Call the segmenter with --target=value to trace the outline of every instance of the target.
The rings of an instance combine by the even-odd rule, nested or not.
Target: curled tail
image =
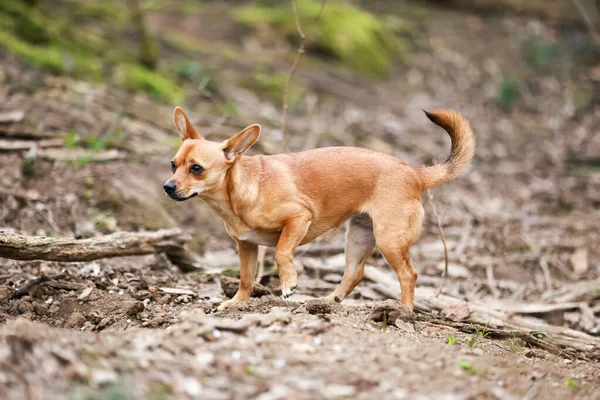
[[[423,191],[433,187],[443,182],[454,178],[461,174],[471,161],[473,157],[475,149],[475,135],[469,123],[460,113],[451,110],[443,109],[430,112],[425,111],[425,113],[430,120],[447,131],[451,139],[451,147],[450,156],[444,164],[421,168],[418,169],[422,182]]]

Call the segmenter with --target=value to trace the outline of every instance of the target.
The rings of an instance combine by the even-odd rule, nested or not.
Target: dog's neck
[[[256,202],[259,194],[259,183],[262,173],[262,163],[261,156],[243,156],[228,170],[220,189],[214,192],[201,197],[210,207],[213,211],[223,219],[226,225],[234,227],[241,224],[246,224],[242,217],[244,213]]]

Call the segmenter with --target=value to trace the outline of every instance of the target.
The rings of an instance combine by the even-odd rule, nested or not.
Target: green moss
[[[242,86],[258,94],[266,97],[272,100],[282,101],[285,85],[288,78],[288,74],[274,73],[260,70],[249,76],[241,82]],[[293,108],[296,103],[302,98],[304,91],[302,87],[292,81],[289,88],[288,97],[289,105]]]
[[[342,1],[329,1],[326,5],[324,10],[314,29],[309,34],[309,47],[316,51],[333,57],[345,65],[366,75],[373,76],[385,75],[389,70],[393,59],[402,59],[406,54],[406,44],[394,34],[394,30],[388,26],[376,16]],[[244,7],[236,11],[235,18],[242,23],[248,26],[253,27],[259,24],[267,24],[284,35],[293,43],[298,43],[299,39],[295,24],[292,10],[288,3],[284,5],[270,7],[258,5]],[[320,2],[315,0],[307,0],[298,3],[298,10],[303,28],[307,30],[318,13],[320,8]],[[395,29],[400,29],[398,20],[394,20]]]
[[[46,28],[46,25],[43,17],[39,11],[23,2],[19,1],[2,1],[0,4],[0,13],[7,18],[3,19],[2,25],[5,30],[11,31],[31,43],[46,43],[50,41],[50,36]]]
[[[69,73],[75,76],[84,77],[93,81],[98,81],[101,77],[101,63],[95,58],[80,54],[72,54],[69,50],[56,46],[42,46],[31,44],[22,40],[8,32],[0,31],[0,46],[19,57],[32,66],[46,69],[58,74]]]
[[[162,102],[175,104],[183,102],[184,94],[183,89],[174,81],[156,72],[147,69],[138,65],[132,64],[125,64],[116,68],[114,77],[116,82],[131,91],[141,91],[145,92],[151,96],[156,100]]]
[[[6,49],[10,52],[24,59],[29,64],[36,67],[41,67],[56,73],[62,73],[66,71],[66,69],[60,49],[40,46],[32,45],[5,31],[0,31],[0,46]]]

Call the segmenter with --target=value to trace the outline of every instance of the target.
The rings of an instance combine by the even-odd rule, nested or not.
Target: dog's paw
[[[217,310],[220,311],[224,310],[229,307],[236,303],[237,302],[232,300],[232,299],[227,301],[226,301],[222,303],[218,306]]]
[[[235,297],[231,299],[224,302],[219,305],[217,309],[220,311],[225,310],[225,309],[234,305],[241,302],[245,301],[246,300],[241,300]]]
[[[295,284],[295,285],[288,287],[282,287],[282,298],[286,299],[290,297],[295,291],[298,285],[299,284]]]
[[[325,300],[332,304],[337,304],[341,303],[343,299],[341,299],[338,295],[332,294],[326,297],[325,296]]]

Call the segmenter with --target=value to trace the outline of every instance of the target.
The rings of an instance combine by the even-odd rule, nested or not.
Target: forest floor
[[[560,399],[600,399],[600,230],[600,141],[599,66],[581,59],[592,54],[584,32],[518,16],[493,17],[432,8],[406,9],[417,16],[409,58],[385,79],[366,79],[313,57],[304,60],[292,86],[296,97],[289,116],[290,148],[294,151],[331,145],[361,146],[392,154],[417,167],[445,159],[449,150],[447,135],[427,121],[420,110],[447,107],[460,111],[471,121],[478,139],[475,161],[466,174],[431,191],[443,221],[450,257],[449,276],[442,296],[470,305],[462,317],[430,307],[444,267],[443,248],[429,202],[423,199],[427,215],[422,235],[411,252],[419,274],[415,315],[408,315],[388,294],[399,296],[399,285],[382,287],[381,275],[394,281],[394,274],[377,253],[366,262],[373,271],[342,304],[328,305],[317,300],[333,291],[343,272],[343,228],[295,252],[301,282],[295,295],[285,301],[276,296],[278,281],[272,252],[267,253],[267,269],[256,298],[222,312],[216,308],[235,289],[238,264],[234,245],[220,222],[200,201],[170,202],[161,191],[170,174],[169,163],[179,144],[172,122],[171,107],[108,85],[92,84],[27,68],[10,55],[2,54],[0,106],[0,232],[82,238],[117,232],[179,227],[193,235],[189,247],[201,255],[203,270],[184,274],[163,255],[117,258],[77,263],[1,260],[0,265],[0,398],[21,399],[62,398],[345,399]],[[253,123],[262,123],[263,133],[253,153],[276,153],[280,147],[280,93],[272,88],[288,75],[290,47],[270,39],[270,31],[255,35],[235,28],[217,1],[192,18],[176,12],[157,13],[150,18],[158,33],[178,31],[190,43],[179,49],[166,45],[166,59],[179,55],[204,61],[218,86],[214,94],[191,90],[188,112],[201,135],[219,141]],[[543,349],[517,335],[501,337],[492,333],[515,319],[576,333],[589,343],[588,351]],[[12,299],[12,292],[33,277],[67,272],[66,277],[35,286],[24,295]],[[503,314],[504,321],[474,319],[476,308]],[[472,323],[467,330],[447,321]],[[404,315],[396,320],[387,318],[392,311]]]

